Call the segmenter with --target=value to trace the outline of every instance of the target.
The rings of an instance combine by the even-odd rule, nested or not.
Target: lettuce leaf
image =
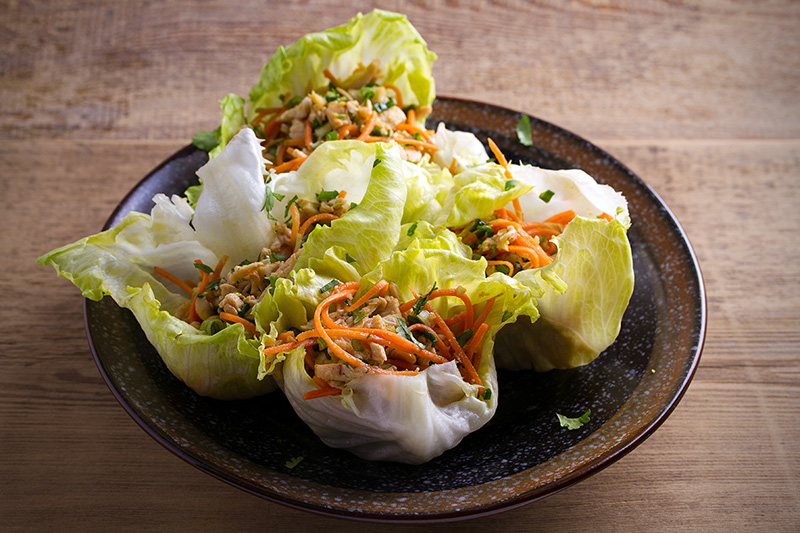
[[[366,15],[359,14],[346,24],[320,32],[308,34],[287,47],[280,47],[263,69],[259,81],[250,91],[248,117],[251,121],[256,115],[256,109],[282,106],[281,96],[302,96],[329,83],[323,72],[326,68],[338,79],[347,79],[360,67],[376,62],[380,68],[379,84],[393,84],[401,91],[404,106],[428,106],[434,101],[435,89],[431,68],[436,56],[427,49],[426,43],[404,15],[380,10],[374,10]]]
[[[445,220],[448,227],[463,227],[478,218],[490,217],[494,210],[504,207],[516,197],[519,201],[526,221],[541,221],[571,208],[578,215],[567,227],[562,235],[554,239],[559,251],[555,261],[547,267],[519,272],[514,278],[528,287],[533,293],[541,292],[536,298],[540,319],[530,316],[510,325],[498,335],[496,357],[499,368],[548,370],[554,368],[571,368],[589,363],[611,344],[619,333],[622,317],[633,290],[633,272],[630,246],[626,233],[630,218],[625,198],[609,186],[598,183],[582,170],[548,170],[526,165],[509,165],[514,184],[509,184],[500,165],[487,164],[470,168],[456,175],[454,186],[438,219]],[[604,212],[615,218],[610,222],[595,218]],[[539,196],[546,191],[552,191],[548,201]]]
[[[554,239],[559,249],[556,262],[535,271],[523,271],[514,277],[527,285],[532,277],[553,274],[567,283],[565,292],[556,291],[551,284],[541,283],[547,292],[536,300],[541,317],[533,323],[525,319],[511,325],[498,336],[497,360],[499,367],[513,369],[534,369],[544,371],[556,368],[572,368],[590,363],[615,340],[619,333],[622,319],[633,291],[634,279],[631,249],[624,226],[617,220],[609,221],[578,217],[570,223],[562,234]]]
[[[131,310],[169,368],[176,376],[200,394],[222,399],[238,399],[268,392],[276,388],[272,379],[257,380],[257,371],[260,360],[257,341],[248,338],[242,325],[230,325],[212,336],[174,317],[177,310],[189,303],[189,298],[182,290],[153,272],[156,265],[183,279],[198,279],[193,262],[198,259],[207,265],[215,265],[224,254],[230,255],[229,265],[252,253],[251,258],[271,242],[271,225],[260,208],[265,194],[260,145],[250,130],[242,130],[220,155],[198,171],[204,183],[204,190],[194,211],[185,198],[156,195],[150,215],[132,212],[113,228],[52,251],[37,259],[39,265],[52,265],[60,276],[66,277],[80,289],[85,297],[97,300],[108,294],[119,305]]]

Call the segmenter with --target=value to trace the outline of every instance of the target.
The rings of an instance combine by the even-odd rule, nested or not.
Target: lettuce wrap
[[[609,186],[600,184],[582,170],[548,170],[526,165],[505,165],[488,163],[465,169],[454,177],[454,186],[438,219],[458,232],[462,239],[470,243],[474,254],[489,259],[490,271],[504,272],[542,295],[537,296],[538,320],[523,318],[503,331],[497,338],[497,363],[500,368],[548,370],[555,368],[571,368],[589,363],[611,344],[619,333],[622,318],[633,290],[633,271],[631,249],[626,233],[631,221],[624,197]]]

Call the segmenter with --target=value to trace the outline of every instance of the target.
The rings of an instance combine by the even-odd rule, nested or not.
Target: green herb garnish
[[[521,144],[525,146],[532,146],[533,143],[532,138],[532,134],[530,120],[529,116],[523,115],[519,120],[516,126],[516,130],[517,136]]]
[[[548,203],[552,199],[554,195],[554,191],[548,189],[540,194],[539,193],[539,198],[546,203]]]
[[[319,293],[324,293],[334,288],[340,284],[339,280],[335,279],[333,279],[327,283],[319,289]]]
[[[574,430],[578,429],[590,421],[591,410],[589,408],[584,414],[579,417],[575,418],[570,418],[560,414],[556,413],[558,419],[561,426],[570,430]]]

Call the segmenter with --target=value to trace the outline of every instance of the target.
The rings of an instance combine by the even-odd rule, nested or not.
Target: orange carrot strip
[[[457,167],[457,161],[454,156],[449,167],[449,172],[454,175]]]
[[[349,306],[345,308],[345,311],[349,312],[353,311],[362,305],[371,298],[380,292],[384,294],[388,287],[388,283],[386,280],[382,280],[377,283],[365,293],[357,300]]]
[[[196,302],[198,295],[204,291],[210,280],[210,277],[208,273],[202,270],[201,275],[201,281],[193,295],[190,308],[189,315],[189,321],[191,322],[200,321],[200,318],[196,311]],[[194,260],[196,264],[202,264],[202,261],[198,260]]]
[[[559,235],[562,232],[558,230],[549,225],[544,223],[534,222],[529,222],[527,223],[521,224],[522,229],[526,231],[529,235],[534,236],[540,236],[544,235],[555,236]]]
[[[327,69],[327,68],[323,70],[323,75],[331,81],[335,83],[337,82],[337,81],[333,74]]]
[[[304,235],[305,233],[311,225],[317,222],[324,221],[330,221],[334,220],[338,218],[337,216],[331,213],[319,213],[308,218],[300,227],[299,230],[299,235]]]
[[[299,209],[294,201],[290,206],[290,210],[292,223],[290,237],[290,245],[293,251],[296,249],[297,240],[299,232],[300,220],[300,214]]]
[[[448,326],[452,328],[453,326],[464,323],[466,316],[466,311],[463,311],[445,320]]]
[[[461,299],[465,306],[466,310],[466,323],[471,324],[474,319],[474,310],[470,299],[466,296],[466,292],[461,292],[457,289],[437,289],[430,294],[428,301],[444,296],[452,296]]]
[[[335,324],[338,329],[333,328],[324,330],[331,338],[338,337],[342,337],[361,340],[366,342],[370,342],[395,349],[401,352],[414,354],[432,361],[436,363],[443,363],[448,361],[437,354],[421,348],[407,339],[391,331],[374,328],[350,328]]]
[[[408,330],[412,331],[423,330],[428,332],[433,335],[437,340],[436,345],[433,349],[437,349],[441,348],[444,353],[442,355],[446,360],[450,360],[450,352],[447,347],[446,343],[438,333],[432,328],[426,325],[421,323],[410,325]]]
[[[312,133],[313,131],[312,126],[310,121],[306,119],[304,122],[304,143],[306,148],[310,148],[313,141]]]
[[[507,261],[501,260],[488,260],[487,263],[488,266],[493,266],[504,265],[508,268],[509,272],[507,275],[512,276],[514,272],[514,268],[513,264]]]
[[[356,140],[363,141],[369,136],[374,128],[377,121],[377,113],[373,110],[370,115],[362,131],[356,139]]]
[[[490,146],[491,151],[495,156],[498,162],[505,170],[505,175],[507,179],[513,179],[511,174],[508,168],[508,162],[503,154],[498,147],[491,138],[488,138],[488,142]]]
[[[416,113],[414,108],[410,109],[409,110],[407,114],[407,124],[410,125],[416,125]]]
[[[399,144],[403,144],[416,146],[427,149],[431,151],[437,151],[438,147],[428,142],[422,141],[416,139],[406,138],[398,138],[393,137],[385,139],[389,140],[393,140]],[[384,138],[380,137],[376,137],[375,139],[383,140]]]
[[[390,364],[398,368],[405,370],[414,370],[420,366],[416,364],[416,361],[412,362],[399,359],[391,358],[387,358],[386,363]]]
[[[423,129],[416,125],[410,124],[402,124],[402,123],[395,126],[395,129],[402,131],[406,131],[412,133],[418,133],[429,143],[433,140],[428,132],[428,131]]]
[[[237,315],[232,314],[225,312],[221,312],[219,315],[220,319],[229,322],[239,323],[243,325],[246,329],[254,333],[258,333],[255,325],[249,321]]]
[[[540,259],[539,255],[535,252],[533,248],[525,246],[508,246],[507,252],[512,253],[516,253],[521,256],[527,257],[530,263],[528,266],[533,268],[537,268],[541,266],[539,259]]]
[[[509,211],[505,208],[501,208],[494,212],[500,219],[504,219],[509,220],[515,222],[520,222],[517,216]]]
[[[568,210],[561,213],[555,215],[549,218],[544,221],[546,223],[556,223],[566,225],[573,220],[576,215],[573,210]]]
[[[522,210],[519,198],[515,198],[512,200],[512,204],[514,208],[515,213],[517,217],[520,222],[524,222],[524,214]],[[508,169],[506,172],[509,173]]]
[[[476,332],[481,324],[485,323],[490,312],[497,297],[498,296],[494,296],[487,301],[483,308],[481,312],[475,320],[471,329]]]
[[[338,388],[329,386],[325,388],[315,389],[308,392],[303,395],[303,400],[309,400],[329,396],[342,394],[342,390]]]
[[[338,129],[338,138],[339,140],[347,138],[348,136],[358,132],[358,127],[354,124],[348,124]]]
[[[191,295],[193,290],[186,282],[180,279],[176,276],[156,266],[154,268],[154,272],[159,275],[171,281],[177,285],[186,292]]]
[[[610,222],[611,221],[613,220],[613,217],[610,215],[606,213],[599,214],[597,218],[605,220]]]
[[[283,164],[287,146],[285,142],[281,142],[278,147],[276,154],[276,166],[279,167]]]
[[[442,318],[433,308],[430,303],[426,303],[425,309],[432,314],[437,325],[444,335],[459,362],[461,363],[469,379],[473,384],[482,385],[482,382],[471,362],[467,357],[463,349],[458,343],[454,335]]]
[[[402,109],[403,105],[402,96],[398,88],[393,85],[389,84],[384,84],[384,88],[385,87],[394,91],[395,95],[395,99],[398,107]]]
[[[337,196],[337,198],[342,199],[346,197],[347,192],[344,190],[341,190]]]
[[[477,347],[480,343],[487,330],[489,329],[489,325],[484,322],[475,330],[473,335],[466,347],[465,350],[467,358],[476,366],[474,357],[475,351]]]
[[[294,170],[300,167],[305,160],[306,160],[308,156],[303,156],[291,160],[287,162],[278,165],[272,168],[276,173],[279,173],[290,170]]]
[[[352,365],[358,367],[366,365],[364,361],[354,357],[333,341],[326,331],[323,327],[321,318],[323,311],[327,316],[327,309],[332,303],[343,300],[349,297],[355,291],[334,291],[318,305],[315,311],[313,320],[315,328],[328,347],[339,359]]]
[[[213,272],[210,278],[211,281],[215,280],[220,278],[221,272],[224,265],[230,257],[227,255],[223,255],[220,259]]]

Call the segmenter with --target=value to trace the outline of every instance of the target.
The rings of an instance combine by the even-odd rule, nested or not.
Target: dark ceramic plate
[[[529,503],[567,487],[612,463],[647,438],[673,410],[688,386],[698,362],[705,332],[706,310],[704,289],[697,261],[683,231],[667,207],[649,187],[611,156],[579,137],[543,121],[532,119],[533,147],[523,147],[514,133],[520,113],[484,104],[439,97],[428,125],[443,121],[452,129],[473,131],[482,141],[491,136],[508,158],[548,168],[581,168],[627,196],[633,223],[629,233],[636,277],[635,288],[618,340],[590,365],[568,371],[499,373],[500,403],[494,419],[438,458],[419,466],[363,461],[345,452],[328,448],[300,421],[280,392],[247,401],[225,402],[199,397],[170,374],[130,313],[107,298],[84,305],[87,331],[98,367],[118,401],[142,428],[170,451],[207,473],[244,490],[281,504],[327,515],[377,521],[442,521],[484,515]],[[195,172],[206,160],[206,154],[188,146],[164,162],[133,189],[108,220],[108,228],[130,211],[150,212],[154,193],[181,193],[196,180]],[[555,413],[577,416],[591,408],[591,422],[574,432],[559,427]],[[289,461],[303,457],[296,465]]]

